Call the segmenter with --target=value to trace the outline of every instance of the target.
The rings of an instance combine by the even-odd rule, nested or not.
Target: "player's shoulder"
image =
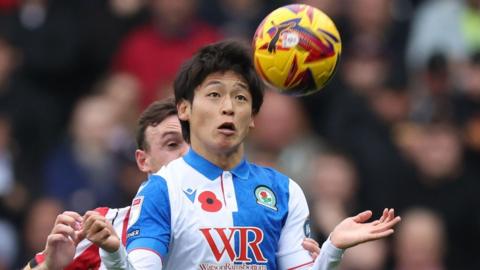
[[[177,186],[181,185],[181,180],[185,177],[191,177],[194,170],[182,157],[180,157],[170,162],[162,167],[155,175],[160,176],[163,180],[167,182],[169,186]]]
[[[147,180],[142,183],[137,193],[137,196],[153,193],[157,193],[163,191],[167,191],[168,189],[166,179],[161,175],[158,172],[154,174],[149,174]]]
[[[171,162],[164,166],[157,172],[149,175],[147,180],[141,185],[137,194],[138,195],[152,194],[167,193],[172,194],[172,192],[180,187],[179,179],[178,174],[181,173],[184,168],[181,163],[182,163],[182,159],[178,159]]]
[[[268,166],[265,166],[249,162],[250,171],[254,173],[258,173],[267,175],[271,177],[286,178],[288,179],[288,176],[284,174],[276,169]]]
[[[290,178],[286,175],[279,171],[271,167],[260,165],[253,163],[249,163],[251,177],[257,178],[263,181],[272,182],[272,184],[283,185],[288,185],[290,181]]]

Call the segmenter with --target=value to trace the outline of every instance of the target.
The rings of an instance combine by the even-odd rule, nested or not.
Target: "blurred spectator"
[[[218,25],[223,35],[227,37],[243,39],[249,42],[256,28],[260,23],[264,16],[266,16],[269,10],[273,10],[272,4],[268,3],[272,1],[258,0],[204,0],[199,2],[200,4],[200,12],[205,19],[210,23],[214,25]],[[267,5],[271,7],[271,9],[267,9]]]
[[[98,205],[107,205],[113,207],[117,206],[118,202],[117,166],[114,154],[110,147],[113,131],[116,124],[114,105],[110,100],[102,96],[93,96],[80,101],[75,108],[71,128],[71,135],[58,146],[46,162],[45,173],[46,193],[51,196],[63,202],[67,208],[79,212],[83,212]]]
[[[402,16],[395,15],[399,8],[396,1],[392,0],[328,1],[318,0],[320,1],[299,1],[311,3],[318,7],[333,11],[339,6],[341,11],[333,15],[341,36],[343,46],[341,59],[339,63],[337,73],[327,87],[320,93],[303,99],[313,123],[314,129],[322,134],[331,133],[332,126],[329,126],[332,118],[336,118],[335,113],[340,105],[343,99],[349,99],[353,96],[361,95],[367,97],[375,94],[376,89],[380,88],[392,77],[405,77],[404,62],[404,45],[408,31],[408,15]],[[349,104],[357,109],[357,105]]]
[[[443,181],[449,181],[454,180],[461,174],[463,157],[463,150],[461,141],[458,133],[453,126],[446,124],[434,124],[424,127],[422,137],[419,138],[421,143],[419,145],[420,149],[413,154],[413,159],[421,175],[420,180],[426,185],[441,185]]]
[[[400,122],[406,120],[409,106],[407,101],[406,82],[400,78],[397,83],[391,78],[387,82],[371,88],[368,95],[362,95],[347,88],[338,91],[329,104],[329,116],[325,125],[326,137],[330,143],[340,148],[350,155],[359,171],[359,198],[360,207],[374,210],[376,212],[382,211],[386,205],[394,205],[394,199],[397,193],[396,186],[402,184],[404,180],[415,176],[411,167],[406,159],[402,156],[393,140],[393,128]]]
[[[132,75],[125,73],[113,73],[103,80],[97,87],[97,92],[110,101],[112,105],[111,111],[116,119],[116,124],[112,129],[112,133],[108,143],[109,149],[115,153],[115,158],[117,161],[118,171],[117,175],[118,185],[122,192],[118,194],[118,204],[127,205],[131,202],[131,198],[134,197],[140,185],[145,179],[146,175],[139,171],[134,156],[134,152],[136,148],[135,141],[135,137],[139,112],[139,100],[140,86],[138,80]]]
[[[4,37],[0,36],[0,99],[3,99],[8,93],[8,89],[11,77],[15,67],[18,61],[18,57],[15,52],[15,49],[9,41]]]
[[[325,13],[334,20],[336,25],[338,23],[336,19],[338,19],[342,14],[344,10],[345,1],[343,0],[295,0],[292,2],[297,3],[309,5],[315,7],[319,9]]]
[[[341,220],[355,213],[357,205],[357,194],[358,182],[356,169],[350,160],[345,156],[338,152],[328,150],[325,152],[321,152],[314,156],[308,164],[308,174],[307,185],[305,186],[306,196],[310,199],[312,210],[312,221],[314,232],[318,233],[321,238],[326,238],[328,235]]]
[[[81,76],[89,71],[80,71],[81,38],[79,34],[78,19],[75,12],[76,5],[73,0],[60,1],[56,0],[27,0],[18,2],[18,7],[7,13],[1,15],[1,23],[2,34],[8,39],[9,53],[8,62],[2,57],[1,72],[8,71],[8,76],[0,75],[0,79],[8,78],[0,83],[0,97],[6,95],[6,103],[12,122],[13,137],[17,146],[16,153],[17,179],[33,191],[41,188],[42,182],[37,180],[40,173],[40,165],[46,152],[55,142],[60,134],[69,116],[71,105],[78,96],[82,95],[83,86],[85,82]],[[3,69],[6,61],[8,68]]]
[[[261,110],[255,119],[256,126],[253,130],[248,143],[247,152],[250,158],[256,162],[277,168],[293,178],[302,186],[305,179],[304,173],[308,166],[308,162],[314,155],[318,151],[322,148],[323,144],[319,137],[315,136],[310,127],[301,104],[297,99],[271,91],[266,91],[264,101]]]
[[[0,235],[2,236],[2,240],[0,242],[0,270],[4,270],[13,269],[16,262],[19,247],[16,231],[12,225],[5,221],[0,219]]]
[[[0,11],[7,11],[15,8],[18,4],[18,0],[1,0],[0,3]]]
[[[15,168],[16,163],[14,155],[15,153],[15,149],[11,131],[11,121],[8,115],[0,110],[0,220],[5,218],[12,222],[18,222],[26,209],[29,195],[23,184],[17,181]]]
[[[16,221],[25,209],[29,194],[27,193],[23,184],[18,179],[19,172],[21,172],[22,166],[18,166],[26,159],[20,159],[18,142],[15,137],[15,129],[18,125],[18,120],[16,107],[19,106],[17,97],[18,95],[12,78],[19,64],[19,55],[18,51],[12,44],[3,31],[0,34],[0,217],[8,217],[12,221]]]
[[[18,9],[10,17],[9,23],[11,36],[13,43],[22,53],[21,73],[23,78],[34,82],[44,95],[53,95],[61,100],[56,105],[61,107],[68,111],[69,104],[65,103],[74,101],[84,89],[85,81],[76,73],[81,72],[88,73],[89,69],[81,70],[82,37],[79,18],[77,16],[78,4],[73,0],[26,0],[20,2]]]
[[[397,125],[407,120],[410,110],[410,97],[408,94],[406,86],[404,83],[398,81],[398,79],[392,79],[376,90],[370,98],[370,106],[379,118],[379,120],[385,123],[393,128]]]
[[[428,209],[414,208],[409,210],[402,215],[402,221],[397,230],[395,236],[394,254],[395,256],[395,270],[442,270],[447,269],[445,262],[445,254],[448,247],[446,243],[446,235],[445,226],[440,216]]]
[[[389,77],[393,75],[392,64],[389,59],[387,50],[376,43],[366,40],[357,39],[357,40],[352,41],[350,49],[345,52],[345,58],[341,66],[340,75],[347,87],[360,95],[369,96],[373,94],[372,92],[386,82]]]
[[[12,191],[14,183],[13,157],[11,152],[10,123],[9,119],[4,116],[5,115],[0,115],[0,197],[4,196]]]
[[[82,65],[89,69],[89,73],[84,75],[85,79],[93,82],[104,77],[109,70],[114,54],[119,48],[120,43],[127,34],[135,28],[147,22],[150,18],[147,7],[148,0],[80,0],[80,13],[82,17],[81,22],[83,46],[82,47]]]
[[[414,121],[427,123],[432,122],[445,121],[449,121],[453,120],[454,114],[454,108],[453,97],[455,93],[454,85],[452,75],[449,71],[450,67],[447,59],[445,55],[440,53],[432,55],[428,60],[427,66],[419,72],[420,79],[418,83],[418,87],[414,90],[411,97],[412,101],[412,108],[411,117]]]
[[[306,194],[310,200],[312,229],[317,235],[319,242],[327,238],[329,234],[338,223],[345,218],[354,214],[360,210],[357,207],[357,188],[358,182],[356,169],[350,160],[343,153],[328,150],[325,152],[321,152],[308,163],[310,164],[308,184],[305,188]],[[376,241],[369,243],[360,245],[350,249],[345,253],[339,268],[341,270],[379,270],[384,268],[387,259],[388,249],[385,241]]]
[[[364,243],[349,249],[344,255],[342,262],[339,267],[339,270],[378,270],[389,269],[385,266],[389,254],[389,250],[386,239],[382,239],[376,241]]]
[[[447,123],[440,123],[421,126],[409,130],[414,133],[414,137],[404,133],[403,142],[408,142],[406,138],[415,139],[414,143],[404,147],[405,151],[410,151],[407,155],[411,156],[418,171],[418,180],[413,182],[409,179],[405,179],[402,185],[397,187],[397,192],[402,195],[398,204],[402,210],[418,205],[427,207],[441,214],[446,226],[448,240],[447,265],[449,269],[478,269],[478,261],[475,256],[475,248],[480,239],[480,234],[478,230],[480,223],[480,219],[477,211],[471,212],[472,207],[479,205],[478,192],[478,175],[469,168],[468,164],[464,163],[464,150],[457,128]]]
[[[366,44],[373,48],[379,48],[383,51],[387,51],[389,55],[387,60],[394,66],[404,66],[405,44],[408,37],[409,25],[408,15],[399,16],[401,6],[395,4],[399,1],[391,0],[358,0],[356,1],[346,1],[344,6],[346,10],[347,22],[345,28],[341,31],[342,39],[346,52],[355,50],[357,54],[362,54],[362,48],[357,48],[357,44]]]
[[[24,253],[21,254],[23,263],[27,262],[40,250],[44,249],[48,234],[50,233],[55,221],[57,215],[64,211],[64,209],[58,201],[46,198],[42,198],[33,202],[30,210],[26,216],[25,224],[23,233],[24,245]]]
[[[413,72],[424,66],[433,53],[440,52],[446,55],[448,59],[454,62],[463,62],[469,53],[480,48],[480,27],[477,26],[480,19],[480,3],[476,0],[461,0],[457,1],[449,0],[430,0],[421,6],[418,10],[413,21],[411,33],[408,44],[408,63]]]
[[[151,23],[136,29],[125,38],[114,61],[114,69],[118,71],[132,74],[139,79],[141,88],[140,101],[143,108],[158,98],[168,96],[171,92],[171,86],[173,79],[181,64],[202,46],[220,39],[217,29],[205,24],[196,17],[197,0],[150,0],[150,7],[153,18]]]
[[[139,102],[140,86],[138,80],[132,75],[125,73],[112,73],[97,85],[96,92],[109,100],[112,106],[112,112],[116,121],[116,125],[113,129],[113,134],[110,143],[110,148],[117,152],[122,151],[130,153],[133,153],[135,148],[134,142],[134,138],[136,130],[137,119],[140,113]]]
[[[472,55],[462,75],[462,91],[455,96],[455,118],[462,128],[463,134],[468,152],[468,159],[474,164],[478,164],[480,161],[480,50]]]

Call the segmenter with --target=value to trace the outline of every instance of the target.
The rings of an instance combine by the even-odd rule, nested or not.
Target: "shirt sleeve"
[[[279,269],[307,269],[313,265],[313,261],[308,252],[302,247],[302,243],[305,237],[307,237],[309,233],[309,212],[307,203],[303,192],[297,183],[289,179],[289,191],[288,214],[286,221],[281,232],[277,254]]]
[[[302,243],[305,238],[310,236],[309,211],[305,196],[298,184],[291,180],[289,181],[289,193],[288,214],[287,219],[281,233],[277,255],[278,265],[281,270],[293,269],[300,270],[304,269],[327,270],[332,270],[337,268],[343,254],[343,250],[336,248],[328,239],[323,245],[320,254],[314,262],[307,250],[303,248]]]
[[[168,187],[165,179],[157,175],[151,175],[145,185],[141,187],[137,195],[132,202],[127,233],[127,240],[126,247],[128,254],[133,250],[140,249],[149,250],[161,257],[163,257],[167,254],[170,241],[171,231],[171,211]]]
[[[100,255],[103,263],[106,269],[111,270],[161,270],[163,267],[161,259],[157,254],[150,250],[140,249],[136,249],[132,251],[127,255],[126,251],[124,246],[122,245],[117,251],[110,253],[100,248]]]
[[[314,270],[336,270],[339,265],[344,252],[344,250],[336,247],[332,244],[329,237],[322,245],[320,253],[311,269]]]

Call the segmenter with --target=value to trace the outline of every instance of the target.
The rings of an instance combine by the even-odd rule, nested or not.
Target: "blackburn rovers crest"
[[[255,190],[255,195],[257,203],[264,206],[276,211],[277,211],[276,203],[276,197],[273,191],[268,187],[267,186],[261,185],[262,186],[257,186]]]

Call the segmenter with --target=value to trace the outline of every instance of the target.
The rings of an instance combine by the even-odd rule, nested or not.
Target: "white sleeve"
[[[145,270],[149,269],[162,270],[162,262],[160,256],[156,253],[150,250],[144,249],[137,249],[133,250],[127,255],[125,247],[122,245],[117,251],[110,253],[101,249],[99,253],[102,261],[107,270]]]
[[[311,269],[314,270],[335,270],[339,266],[344,250],[336,247],[332,244],[329,237],[322,245],[320,253]]]
[[[323,245],[320,254],[314,263],[308,251],[303,248],[302,243],[305,238],[309,236],[309,211],[305,196],[299,185],[293,181],[289,179],[289,190],[288,215],[287,219],[281,233],[277,255],[278,264],[280,270],[289,269],[296,269],[301,270],[305,269],[324,270],[334,270],[339,263],[343,254],[343,250],[336,248],[328,239]]]
[[[303,192],[297,183],[289,179],[289,190],[288,215],[280,236],[278,250],[276,255],[279,267],[279,269],[305,269],[312,266],[313,261],[308,252],[302,247],[302,243],[309,230],[309,212],[307,203]]]

